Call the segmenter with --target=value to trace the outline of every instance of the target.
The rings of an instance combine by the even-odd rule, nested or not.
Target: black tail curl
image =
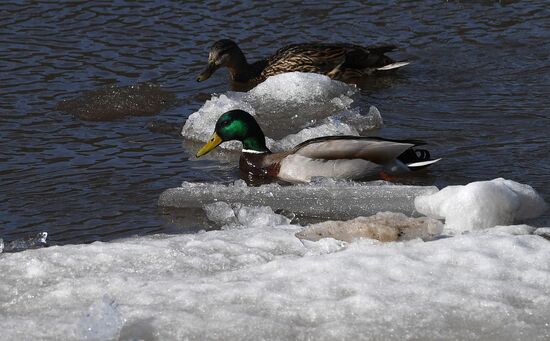
[[[429,151],[424,149],[416,149],[410,148],[398,156],[398,161],[399,160],[405,164],[409,164],[417,162],[427,161],[431,160],[431,157]]]

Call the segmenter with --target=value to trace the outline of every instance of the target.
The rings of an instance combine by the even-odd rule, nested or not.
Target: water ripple
[[[546,185],[550,168],[547,127],[550,116],[550,45],[550,13],[546,1],[454,2],[425,1],[305,2],[274,1],[269,3],[211,1],[205,2],[56,2],[52,1],[0,3],[0,177],[0,234],[8,240],[39,231],[49,231],[51,243],[86,242],[144,233],[186,231],[190,229],[163,222],[154,205],[161,190],[175,186],[184,180],[227,181],[236,178],[235,165],[208,161],[192,161],[179,138],[153,133],[146,129],[148,117],[137,117],[110,122],[85,122],[54,109],[57,102],[75,98],[85,91],[111,85],[122,87],[150,81],[178,94],[179,105],[161,112],[157,118],[179,124],[212,94],[228,91],[227,74],[218,71],[206,84],[193,81],[205,64],[209,46],[220,37],[238,40],[250,60],[264,57],[286,44],[305,41],[342,41],[368,45],[394,42],[400,48],[394,56],[414,61],[396,77],[364,83],[359,105],[375,104],[381,111],[387,127],[382,130],[383,136],[427,139],[446,160],[433,170],[439,185],[503,176],[533,185],[549,198],[550,190]]]

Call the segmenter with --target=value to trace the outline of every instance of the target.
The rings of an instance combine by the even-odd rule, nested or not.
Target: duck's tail
[[[422,161],[413,163],[407,164],[407,167],[412,171],[418,170],[426,167],[441,160],[443,158],[438,158],[438,159]]]
[[[376,71],[385,71],[399,68],[407,65],[411,63],[408,61],[400,61],[398,62],[394,62],[381,67],[376,68]]]
[[[424,149],[416,149],[410,148],[399,156],[398,159],[402,162],[412,171],[418,170],[426,167],[441,160],[441,158],[436,159],[432,160],[429,151]]]

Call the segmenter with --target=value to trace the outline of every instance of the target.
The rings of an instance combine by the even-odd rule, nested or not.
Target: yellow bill
[[[209,141],[196,153],[196,157],[198,158],[206,154],[217,147],[217,146],[223,142],[223,141],[216,132],[214,132],[211,137]]]

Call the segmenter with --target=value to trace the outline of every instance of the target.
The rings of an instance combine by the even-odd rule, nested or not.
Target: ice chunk
[[[550,240],[550,229],[549,227],[545,227],[543,228],[537,228],[534,232],[534,234],[540,236],[549,240]]]
[[[357,92],[356,86],[336,81],[324,75],[312,73],[291,72],[270,77],[248,92],[252,98],[265,102],[271,101],[278,102],[306,103],[317,102],[322,102],[328,100],[339,99],[343,95],[349,97]]]
[[[415,207],[419,212],[434,218],[445,218],[445,228],[451,231],[458,232],[492,227],[498,225],[510,225],[516,220],[521,220],[538,217],[547,210],[548,206],[541,196],[530,186],[501,178],[489,181],[473,182],[464,186],[448,186],[437,193],[426,196],[420,196],[415,199]]]
[[[22,251],[28,249],[32,249],[47,246],[47,241],[48,232],[41,232],[31,237],[23,238],[14,240],[9,242],[4,242],[0,237],[0,253],[5,252],[13,252]]]
[[[271,207],[266,206],[258,207],[241,206],[236,212],[236,216],[240,224],[250,227],[261,226],[270,226],[285,225],[290,223],[290,219],[282,215],[274,213]]]
[[[363,113],[361,108],[352,108],[353,101],[352,97],[357,91],[356,87],[331,79],[324,75],[294,72],[273,76],[246,93],[230,92],[219,95],[214,95],[196,112],[190,115],[182,129],[182,135],[187,139],[204,142],[208,140],[220,115],[227,111],[234,109],[242,109],[255,116],[268,138],[268,146],[275,151],[290,148],[306,139],[328,135],[342,135],[346,134],[355,135],[367,130],[382,127],[382,119],[378,110],[374,107],[370,107],[368,113]],[[236,142],[222,144],[221,148],[232,149],[240,149],[240,144]],[[286,137],[290,133],[294,135],[279,142],[279,140]]]
[[[229,203],[223,202],[214,202],[203,206],[203,209],[208,219],[213,222],[221,226],[226,225],[232,225],[237,223],[237,218],[233,209]]]
[[[282,215],[274,213],[270,207],[263,206],[261,207],[253,207],[236,204],[230,205],[224,202],[213,202],[203,207],[208,219],[217,224],[225,227],[226,229],[238,226],[243,227],[266,226],[286,225],[290,223],[290,219]]]
[[[233,184],[227,185],[212,183],[194,183],[184,182],[181,187],[166,190],[160,196],[158,205],[162,207],[176,207],[181,208],[198,207],[218,201],[222,201],[230,203],[240,203],[250,206],[269,206],[274,209],[281,209],[303,216],[336,219],[348,219],[360,216],[368,216],[383,211],[399,212],[409,215],[415,214],[414,203],[414,198],[419,195],[433,194],[437,191],[437,187],[429,186],[379,185],[372,184],[329,180],[291,186],[282,186],[278,184],[270,184],[257,187],[249,187],[241,180]]]
[[[78,329],[80,333],[79,338],[86,340],[118,340],[119,335],[123,325],[124,321],[118,309],[117,305],[113,299],[106,295],[100,299],[91,304],[86,313],[81,317],[78,325]]]
[[[358,239],[363,238],[375,239],[384,242],[400,240],[407,240],[417,238],[424,238],[429,239],[441,233],[443,229],[443,224],[437,220],[425,217],[413,218],[408,217],[401,213],[385,212],[381,212],[369,217],[360,217],[346,221],[327,221],[311,225],[296,234],[297,238],[315,241],[324,238],[332,238],[348,242]]]

